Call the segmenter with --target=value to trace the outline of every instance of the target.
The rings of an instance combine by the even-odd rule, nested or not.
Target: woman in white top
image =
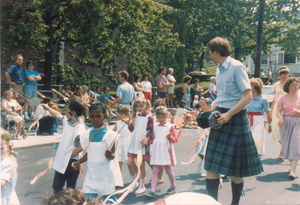
[[[6,112],[7,113],[9,118],[17,123],[17,139],[21,138],[20,137],[21,130],[22,126],[22,120],[23,120],[19,113],[15,112],[18,111],[22,111],[22,108],[20,104],[14,99],[13,98],[13,94],[11,90],[9,90],[4,93],[4,95],[5,99],[3,99],[2,104],[2,110]]]
[[[144,97],[143,93],[144,91],[144,87],[142,83],[140,82],[141,78],[141,76],[139,75],[135,75],[134,77],[134,81],[133,86],[135,89],[136,97]]]
[[[151,102],[152,102],[152,85],[150,81],[149,80],[149,73],[147,72],[146,71],[143,75],[143,81],[141,83],[143,84],[144,88],[144,89],[143,93],[145,98]]]
[[[173,107],[173,95],[174,93],[176,80],[173,75],[173,68],[169,68],[168,70],[169,74],[167,75],[167,79],[169,83],[170,86],[167,87],[167,93],[168,91],[167,100],[167,106],[172,107]]]

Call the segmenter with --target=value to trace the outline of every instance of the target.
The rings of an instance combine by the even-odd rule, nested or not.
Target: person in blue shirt
[[[209,42],[207,46],[210,56],[213,62],[219,64],[216,71],[217,89],[218,96],[210,108],[213,110],[218,110],[221,116],[216,116],[217,122],[223,126],[217,129],[211,128],[208,141],[205,159],[205,163],[204,167],[207,171],[206,187],[208,194],[217,200],[218,196],[219,179],[218,174],[222,174],[226,176],[231,176],[232,198],[232,204],[239,204],[241,194],[243,193],[244,177],[252,176],[260,174],[263,170],[254,141],[252,137],[245,107],[252,99],[251,87],[245,66],[241,62],[230,57],[231,49],[229,41],[227,39],[216,37]]]
[[[263,155],[265,151],[265,128],[264,115],[265,113],[267,118],[268,124],[268,132],[269,134],[272,130],[271,123],[271,118],[269,104],[266,98],[262,97],[262,91],[263,83],[260,78],[252,78],[250,81],[251,86],[253,99],[252,100],[247,106],[248,117],[249,119],[251,132],[254,140],[259,147],[257,147],[259,155]]]
[[[135,92],[135,90],[133,86],[127,82],[127,80],[129,76],[128,72],[124,70],[123,70],[119,72],[119,82],[122,83],[118,86],[117,91],[117,97],[114,101],[114,105],[115,107],[116,103],[122,104],[128,106],[129,108],[135,98],[136,97]]]
[[[28,120],[29,119],[28,114],[29,99],[34,98],[32,97],[37,97],[37,81],[41,80],[41,76],[39,74],[35,69],[34,71],[34,65],[32,61],[29,61],[27,64],[27,68],[28,68],[25,72],[25,81],[26,83],[24,89],[25,96],[24,113],[24,118]],[[33,121],[34,117],[34,107],[30,107],[31,113],[31,118]]]
[[[14,99],[16,99],[19,104],[20,100],[20,96],[23,96],[24,94],[23,90],[24,78],[24,74],[22,65],[23,63],[23,56],[20,54],[18,54],[15,59],[15,61],[16,63],[9,68],[5,73],[6,78],[8,83],[10,84],[10,88],[12,88],[14,92],[13,93]]]
[[[99,98],[98,102],[99,100],[102,103],[107,105],[112,108],[114,103],[112,102],[116,99],[114,98],[109,94],[109,90],[110,90],[108,86],[105,86],[103,89],[104,92],[103,92]]]

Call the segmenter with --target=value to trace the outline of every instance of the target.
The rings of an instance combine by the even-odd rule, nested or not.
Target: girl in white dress
[[[93,128],[84,134],[80,136],[80,145],[81,150],[85,149],[86,153],[78,162],[71,164],[74,168],[78,169],[81,163],[87,161],[87,170],[82,190],[88,198],[97,198],[99,194],[105,199],[112,193],[114,192],[116,186],[123,186],[123,181],[119,166],[118,165],[117,157],[115,157],[115,139],[118,133],[111,131],[105,123],[106,115],[106,111],[102,104],[93,104],[89,109],[89,118],[92,124],[93,124]],[[115,195],[110,196],[110,200],[116,201],[117,199]]]
[[[119,162],[120,169],[122,172],[122,167],[123,163],[127,163],[128,156],[127,158],[127,156],[129,144],[131,137],[131,133],[127,125],[122,119],[125,119],[129,117],[129,109],[127,106],[123,105],[120,104],[117,108],[118,115],[117,116],[118,120],[113,129],[113,131],[116,131],[120,136],[120,138],[119,138],[116,151]]]
[[[1,128],[1,205],[19,205],[20,203],[16,194],[15,189],[16,184],[17,180],[17,170],[16,172],[17,164],[16,159],[12,154],[12,147],[11,149],[9,134]]]
[[[175,182],[175,178],[174,174],[170,168],[176,164],[176,160],[174,147],[172,143],[176,143],[177,139],[174,125],[169,122],[169,113],[166,107],[159,106],[156,110],[156,115],[157,123],[154,124],[154,135],[151,141],[150,139],[147,144],[152,144],[151,156],[150,163],[153,167],[153,170],[151,184],[151,191],[145,195],[152,198],[155,196],[155,189],[157,184],[158,178],[158,174],[160,166],[163,166],[169,178],[171,185],[171,187],[167,190],[167,194],[175,193],[176,187]],[[143,142],[144,143],[148,141]]]
[[[143,98],[139,97],[135,99],[133,104],[132,121],[126,119],[125,121],[127,122],[129,130],[132,132],[130,141],[128,149],[128,159],[127,163],[129,167],[130,173],[133,179],[136,177],[137,171],[137,166],[134,160],[137,156],[139,150],[141,151],[143,158],[141,166],[141,175],[139,188],[137,189],[135,193],[138,194],[144,193],[146,189],[144,185],[145,185],[146,175],[145,162],[150,160],[150,146],[147,142],[143,147],[141,141],[147,141],[152,139],[153,133],[153,127],[154,119],[151,113],[151,106],[150,101]]]

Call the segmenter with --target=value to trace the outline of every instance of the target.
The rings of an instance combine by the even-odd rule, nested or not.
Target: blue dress
[[[188,102],[187,105],[185,109],[189,109],[191,104],[191,94],[189,86],[187,86],[186,93],[188,98]],[[185,95],[183,95],[182,100],[182,101],[186,101]]]

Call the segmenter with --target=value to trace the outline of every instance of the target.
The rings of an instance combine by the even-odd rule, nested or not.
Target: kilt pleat
[[[206,170],[222,174],[229,176],[244,177],[257,175],[264,171],[251,133],[246,111],[241,111],[240,113],[234,116],[226,123],[219,129],[215,129],[211,128],[210,134],[205,157],[205,168]]]

